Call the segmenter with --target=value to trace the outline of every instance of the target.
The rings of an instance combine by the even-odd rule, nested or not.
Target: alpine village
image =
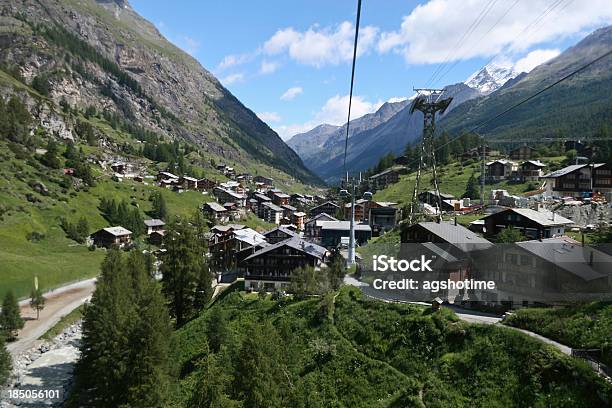
[[[612,25],[588,33],[554,58],[526,72],[504,72],[490,63],[462,82],[439,89],[416,90],[412,98],[386,102],[372,112],[338,126],[322,125],[284,140],[194,58],[168,40],[125,0],[4,0],[0,7],[0,407],[612,407]],[[401,274],[371,270],[373,256],[411,252],[410,259],[431,259],[436,281],[448,282],[450,288],[412,292],[377,286],[377,281],[393,282]],[[496,290],[450,289],[451,284],[472,279],[494,281]],[[524,25],[538,16],[524,16]]]

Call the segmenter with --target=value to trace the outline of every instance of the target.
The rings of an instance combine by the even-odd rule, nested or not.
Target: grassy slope
[[[272,324],[281,336],[283,358],[298,400],[292,402],[322,406],[354,407],[461,406],[551,406],[584,407],[605,405],[612,397],[612,389],[582,364],[522,334],[491,326],[470,325],[460,322],[447,310],[431,315],[428,310],[417,306],[388,304],[363,300],[357,289],[344,288],[337,297],[333,323],[316,316],[318,299],[276,302],[237,292],[229,294],[176,333],[176,359],[181,372],[181,381],[173,400],[173,406],[185,406],[194,386],[194,376],[198,374],[196,362],[205,356],[208,320],[214,308],[223,308],[229,315],[229,337],[225,343],[230,354],[238,351],[249,323]],[[322,361],[316,361],[312,341],[322,341],[336,351]],[[232,385],[228,382],[227,391],[232,398]],[[233,374],[231,363],[223,369]]]
[[[575,348],[590,349],[599,349],[603,351],[603,361],[612,368],[612,303],[596,302],[594,303],[557,308],[520,309],[503,322],[506,324],[526,329],[543,335]]]
[[[438,170],[440,185],[440,192],[452,194],[456,197],[460,197],[465,191],[466,183],[473,172],[477,178],[480,174],[481,165],[479,161],[464,165],[458,162],[453,162],[445,166],[441,166]],[[416,173],[411,173],[406,175],[401,176],[399,182],[391,185],[385,189],[376,192],[374,196],[374,200],[379,201],[390,201],[402,204],[407,204],[411,197],[416,178]],[[511,194],[521,195],[525,190],[529,183],[510,183],[506,181],[495,183],[487,183],[485,186],[485,196],[489,196],[490,191],[496,189],[505,189]],[[553,169],[559,168],[563,157],[552,157],[539,159],[549,166],[546,171]],[[421,183],[421,190],[432,189],[431,177],[431,173],[429,172],[422,176]]]

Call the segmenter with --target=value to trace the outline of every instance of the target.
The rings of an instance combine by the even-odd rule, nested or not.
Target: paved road
[[[510,326],[501,326],[502,317],[496,315],[465,309],[453,305],[448,306],[460,319],[469,323],[486,324],[498,324],[502,327],[512,330],[520,331],[545,343],[553,346],[566,355],[571,355],[571,348],[553,340],[532,332]],[[385,302],[401,302],[385,292],[379,291],[371,288],[369,284],[358,280],[350,276],[346,276],[344,280],[345,284],[359,287],[366,296]],[[431,305],[430,303],[422,302],[402,302],[423,305]]]
[[[40,313],[40,318],[36,321],[36,312],[29,307],[29,298],[20,302],[21,312],[22,317],[26,320],[24,328],[20,332],[17,340],[6,345],[7,349],[14,357],[36,346],[39,338],[48,330],[58,323],[61,318],[89,300],[95,289],[95,285],[96,279],[94,278],[67,285],[49,292],[45,293],[46,300],[45,307]]]

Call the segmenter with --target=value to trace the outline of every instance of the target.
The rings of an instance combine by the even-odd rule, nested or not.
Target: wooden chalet
[[[108,248],[113,246],[117,246],[121,248],[130,246],[132,243],[132,232],[121,226],[111,227],[103,228],[95,232],[90,236],[94,244],[99,247],[104,247]]]

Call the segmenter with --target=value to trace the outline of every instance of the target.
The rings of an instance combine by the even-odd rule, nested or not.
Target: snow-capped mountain
[[[520,74],[516,72],[512,66],[504,66],[494,63],[490,63],[470,76],[464,83],[470,87],[479,91],[483,94],[489,94],[500,88],[502,86],[509,80],[514,78]]]

